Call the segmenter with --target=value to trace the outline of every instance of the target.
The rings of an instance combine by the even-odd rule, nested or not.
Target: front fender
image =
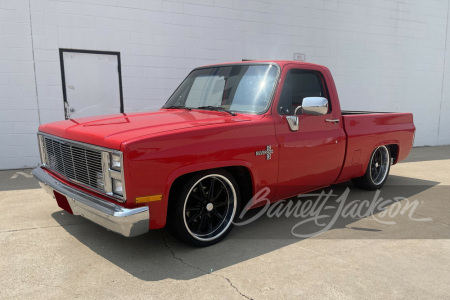
[[[127,188],[127,206],[131,207],[143,204],[134,203],[133,198],[157,195],[162,195],[162,200],[149,202],[147,204],[151,213],[150,228],[160,228],[165,226],[170,189],[174,181],[181,176],[197,171],[227,167],[238,166],[247,168],[251,174],[255,192],[261,186],[268,186],[275,192],[278,173],[278,145],[275,137],[273,123],[270,118],[265,118],[258,122],[242,122],[231,125],[205,127],[181,131],[176,131],[130,142],[123,144],[124,161],[125,175],[125,180]],[[270,145],[273,150],[272,158],[268,159],[262,155],[255,155],[259,151],[263,150]]]

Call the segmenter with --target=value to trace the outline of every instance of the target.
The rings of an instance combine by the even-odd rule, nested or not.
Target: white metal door
[[[117,54],[106,54],[75,52],[68,52],[62,51],[64,77],[63,84],[65,85],[66,101],[65,103],[66,117],[71,118],[77,118],[89,116],[121,113],[121,97],[119,75],[119,58]]]

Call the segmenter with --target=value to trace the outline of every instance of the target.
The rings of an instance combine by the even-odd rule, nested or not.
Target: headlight
[[[113,193],[118,195],[123,196],[123,185],[121,180],[115,179],[113,177],[112,182],[112,189]]]
[[[123,162],[122,153],[118,151],[102,151],[102,171],[104,185],[98,183],[98,186],[102,188],[109,196],[114,196],[115,200],[122,202],[126,202],[126,190],[125,186],[124,177]],[[101,181],[100,177],[98,181]]]
[[[120,156],[115,154],[111,154],[111,161],[110,166],[111,164],[111,169],[115,170],[120,172],[121,170],[121,158]]]

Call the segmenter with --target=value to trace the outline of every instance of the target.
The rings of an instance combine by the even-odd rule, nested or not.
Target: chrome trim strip
[[[135,236],[147,233],[149,229],[150,212],[147,206],[129,209],[75,189],[54,178],[40,167],[33,169],[32,174],[38,179],[41,187],[54,197],[54,191],[58,192],[66,197],[74,215],[79,215],[107,229],[115,232],[127,237]]]
[[[42,164],[46,165],[48,164],[47,153],[46,147],[44,141],[44,137],[40,134],[37,135],[38,139],[38,142],[40,154],[41,162]]]
[[[121,172],[116,171],[112,169],[109,169],[109,174],[111,178],[121,180],[123,181],[123,177]]]
[[[110,158],[110,153],[108,152],[103,151],[101,154],[102,154],[102,163],[103,179],[105,186],[104,186],[106,194],[110,195],[111,196],[113,195],[112,190],[112,184],[111,180],[109,164]]]
[[[123,158],[123,154],[121,151],[120,155],[121,165],[122,186],[123,194],[124,203],[125,202],[127,198],[126,197],[126,185],[125,180],[124,167]],[[116,170],[115,172],[117,172]]]
[[[101,151],[105,151],[115,153],[119,155],[121,151],[113,149],[103,147],[77,141],[65,139],[63,138],[39,131],[38,134],[49,137],[49,138],[61,141],[61,142],[71,144],[77,145],[84,148],[96,150]]]

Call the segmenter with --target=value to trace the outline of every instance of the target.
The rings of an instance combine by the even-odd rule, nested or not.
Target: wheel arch
[[[386,181],[388,177],[391,164],[392,160],[391,151],[398,151],[398,148],[394,145],[382,144],[375,147],[370,156],[368,164],[365,173],[361,176],[352,178],[353,184],[358,187],[367,190],[374,190],[379,189],[383,186]],[[383,148],[380,153],[384,152],[387,156],[388,160],[383,160],[378,156],[379,161],[373,161],[375,153],[381,148]],[[375,170],[375,174],[373,174],[372,170]]]
[[[385,141],[381,142],[378,142],[374,144],[366,154],[363,161],[362,165],[363,167],[361,171],[363,170],[367,170],[368,165],[370,161],[370,159],[374,151],[379,147],[384,146],[388,148],[391,157],[394,158],[394,165],[398,160],[399,150],[399,146],[397,141]],[[394,152],[395,156],[393,154]]]
[[[251,170],[248,166],[244,165],[230,165],[226,164],[226,165],[220,167],[206,168],[202,168],[198,167],[191,170],[187,169],[183,171],[179,171],[174,173],[173,175],[169,177],[169,181],[166,188],[167,189],[168,201],[166,216],[167,216],[168,212],[172,207],[174,199],[174,195],[191,177],[200,172],[218,170],[220,169],[225,170],[233,176],[237,183],[240,191],[241,199],[241,206],[245,206],[250,199],[252,198],[254,189],[254,181],[253,174]]]
[[[397,143],[393,143],[385,142],[383,143],[378,143],[373,147],[369,153],[369,154],[365,161],[365,169],[367,169],[370,159],[374,151],[378,148],[382,146],[385,146],[389,151],[389,153],[390,157],[394,159],[393,162],[393,164],[397,163],[398,159],[399,151],[399,146]]]
[[[399,145],[397,144],[388,144],[386,145],[385,145],[388,149],[390,153],[391,158],[393,159],[393,163],[391,164],[396,164],[398,161],[399,149]]]

